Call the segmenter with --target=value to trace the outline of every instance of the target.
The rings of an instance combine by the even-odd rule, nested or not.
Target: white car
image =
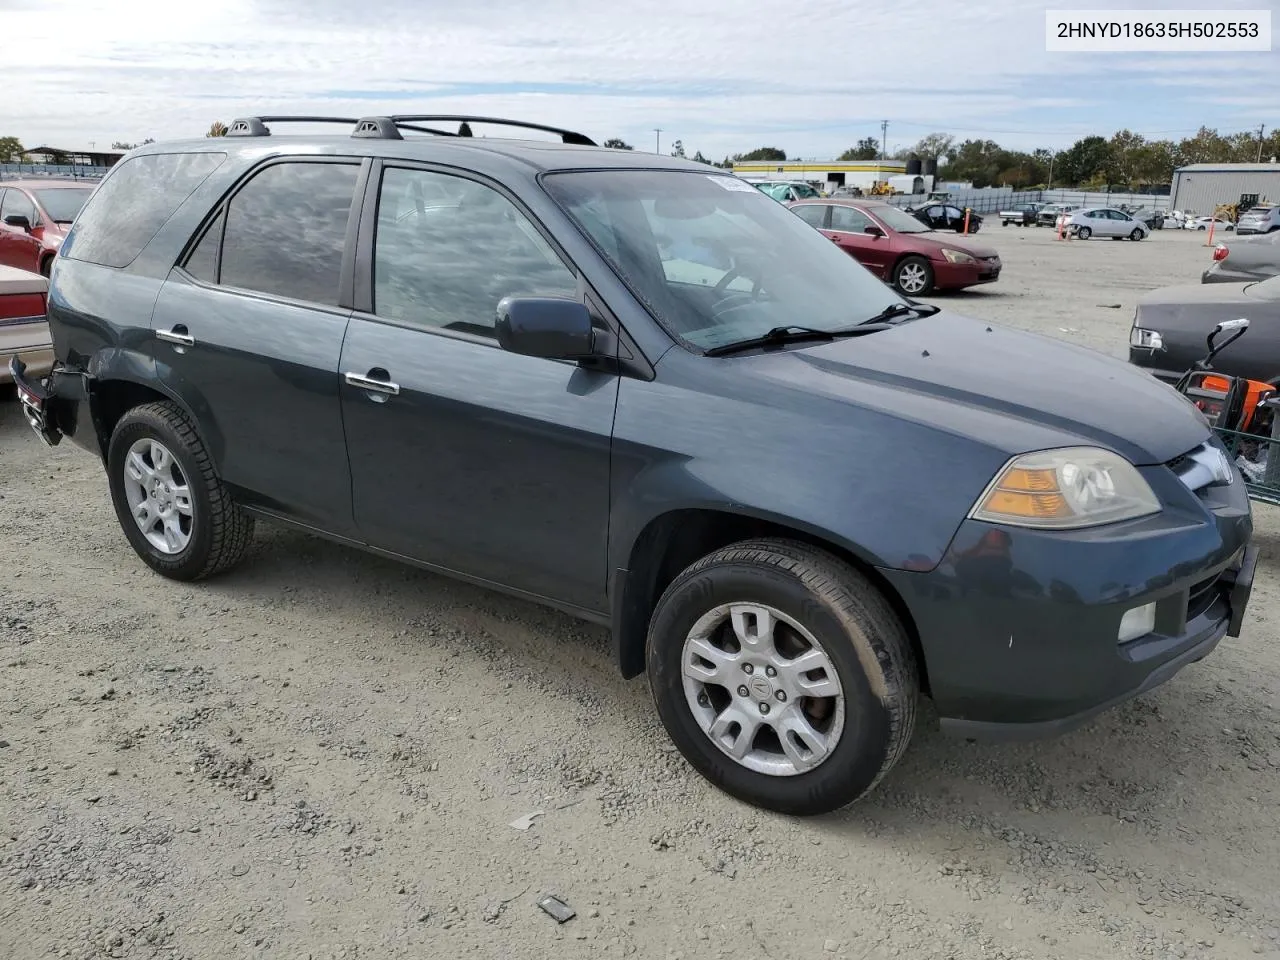
[[[1234,231],[1236,225],[1228,220],[1221,218],[1216,218],[1209,216],[1200,216],[1191,218],[1186,222],[1186,229],[1203,231],[1208,229],[1210,224],[1213,223],[1215,232],[1226,231]]]
[[[1150,228],[1143,222],[1118,209],[1104,207],[1082,209],[1071,214],[1066,218],[1065,225],[1077,239],[1086,240],[1096,236],[1117,239],[1127,238],[1137,242],[1149,236]]]
[[[1257,234],[1264,234],[1280,229],[1280,205],[1262,203],[1255,206],[1240,215],[1237,230],[1238,235]]]

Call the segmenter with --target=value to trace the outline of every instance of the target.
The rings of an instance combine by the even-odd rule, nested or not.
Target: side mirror
[[[589,311],[584,304],[563,298],[549,297],[507,297],[500,302],[497,309],[496,334],[502,349],[513,353],[551,359],[584,359],[594,355],[595,335]]]
[[[1239,329],[1247,329],[1250,321],[1246,318],[1238,318],[1238,319],[1219,322],[1215,328],[1217,333],[1222,333]]]
[[[28,217],[22,214],[12,214],[5,217],[4,221],[7,225],[21,228],[28,232],[32,229],[31,223]]]
[[[883,230],[879,227],[874,225],[870,225],[864,228],[864,232],[865,234],[877,237],[882,237],[885,235]]]

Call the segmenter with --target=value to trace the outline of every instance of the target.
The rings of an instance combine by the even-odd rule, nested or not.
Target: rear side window
[[[218,284],[326,305],[337,305],[345,237],[359,171],[358,163],[282,162],[265,167],[234,195],[226,208]],[[192,261],[209,264],[204,248],[217,238],[211,230],[194,252],[187,268],[192,273]]]
[[[113,169],[81,211],[71,235],[63,244],[60,256],[118,268],[132,262],[179,207],[225,159],[226,154],[218,152],[143,155],[124,160]]]

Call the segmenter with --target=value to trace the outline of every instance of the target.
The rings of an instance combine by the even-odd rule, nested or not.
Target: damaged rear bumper
[[[56,363],[47,378],[28,378],[26,364],[17,356],[12,356],[9,362],[8,369],[15,386],[24,417],[41,441],[51,447],[59,443],[63,435],[56,412],[57,384],[59,377],[59,371]]]

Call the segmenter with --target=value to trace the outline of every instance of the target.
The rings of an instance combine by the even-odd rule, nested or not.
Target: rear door
[[[358,212],[352,210],[363,171],[359,159],[285,157],[262,164],[212,212],[194,246],[163,285],[152,316],[157,366],[165,382],[198,418],[222,476],[243,502],[274,514],[336,534],[352,535],[351,489],[338,386],[339,361],[350,310],[349,230],[353,241]]]
[[[4,190],[0,202],[0,263],[33,272],[39,272],[41,244],[37,213],[34,203],[22,190],[11,187]],[[32,233],[21,227],[10,225],[4,221],[11,215],[24,215],[33,228]]]
[[[371,183],[361,224],[355,313],[342,352],[342,404],[353,482],[355,518],[362,536],[374,546],[429,564],[589,610],[606,610],[610,452],[618,376],[572,363],[519,355],[502,350],[495,337],[496,306],[506,296],[551,295],[583,300],[585,292],[574,267],[560,254],[524,207],[492,183],[460,173],[411,164],[387,164]],[[448,198],[432,209],[417,203],[419,195]]]

